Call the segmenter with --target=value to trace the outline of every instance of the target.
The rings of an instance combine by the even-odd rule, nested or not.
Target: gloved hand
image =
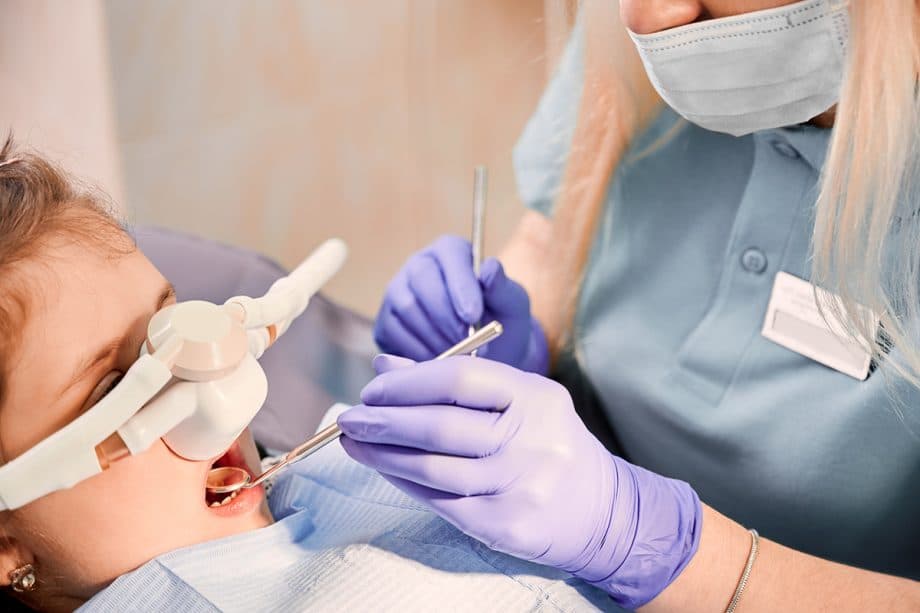
[[[699,499],[688,484],[654,474],[612,455],[591,435],[575,413],[570,396],[562,386],[546,378],[485,359],[463,356],[416,364],[408,360],[384,355],[374,360],[379,375],[363,389],[362,404],[344,412],[337,421],[344,434],[340,442],[353,459],[379,471],[387,480],[470,536],[499,551],[567,571],[607,591],[619,605],[635,608],[651,600],[674,580],[696,552],[701,530],[702,512]]]
[[[530,303],[526,292],[520,285],[508,278],[498,260],[490,257],[483,262],[478,281],[473,273],[471,244],[457,236],[443,236],[412,256],[389,284],[375,322],[374,333],[376,342],[383,351],[417,360],[431,359],[467,336],[469,325],[498,320],[504,327],[503,335],[479,351],[479,355],[533,372],[545,373],[548,369],[548,350],[544,334],[539,324],[530,314]]]

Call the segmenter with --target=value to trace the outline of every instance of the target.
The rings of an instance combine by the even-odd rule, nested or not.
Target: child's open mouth
[[[263,495],[263,487],[241,489],[231,493],[210,493],[205,486],[205,503],[208,507],[217,511],[222,515],[227,514],[234,515],[259,503]],[[239,441],[234,441],[230,448],[212,464],[210,468],[231,467],[242,469],[252,477],[251,469],[247,465],[246,459],[241,449]]]
[[[216,507],[226,505],[239,494],[239,490],[231,493],[214,493],[205,488],[205,502],[210,507]],[[235,442],[228,451],[214,462],[210,469],[225,467],[232,467],[245,469],[245,462],[234,462],[233,453],[234,450],[239,451],[237,442]]]

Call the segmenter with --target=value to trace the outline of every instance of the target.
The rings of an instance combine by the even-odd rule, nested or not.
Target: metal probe
[[[208,476],[206,490],[212,494],[228,494],[243,489],[257,486],[283,468],[312,454],[341,435],[341,431],[337,424],[333,423],[287,453],[280,462],[270,467],[254,479],[242,468],[229,466],[212,469]],[[499,322],[493,321],[434,358],[436,360],[472,352],[500,335],[503,330]]]
[[[474,170],[473,214],[471,234],[472,260],[474,277],[478,280],[480,273],[483,252],[484,220],[487,191],[488,172],[485,166],[477,166]],[[474,325],[469,325],[468,335],[472,336],[478,328]],[[475,356],[475,351],[471,354]]]

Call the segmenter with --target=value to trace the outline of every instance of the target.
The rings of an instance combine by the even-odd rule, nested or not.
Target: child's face
[[[109,260],[91,249],[63,241],[48,250],[41,263],[25,264],[32,295],[19,352],[9,365],[8,392],[0,410],[0,453],[4,462],[13,459],[78,416],[101,397],[117,376],[126,371],[137,357],[150,317],[161,307],[175,301],[167,281],[139,250]],[[211,463],[182,459],[159,439],[147,452],[118,461],[108,470],[69,489],[53,493],[10,513],[0,514],[0,530],[15,543],[0,551],[0,578],[24,562],[35,561],[39,586],[76,600],[88,598],[119,575],[137,567],[161,553],[183,546],[262,527],[272,522],[265,503],[244,510],[212,509],[205,504],[205,479]],[[244,452],[258,460],[249,432],[239,438]]]

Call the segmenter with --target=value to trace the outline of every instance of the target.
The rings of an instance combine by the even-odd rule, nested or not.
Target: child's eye
[[[108,394],[123,378],[123,374],[119,371],[111,371],[104,376],[96,386],[86,401],[81,412],[87,410],[93,406]]]

